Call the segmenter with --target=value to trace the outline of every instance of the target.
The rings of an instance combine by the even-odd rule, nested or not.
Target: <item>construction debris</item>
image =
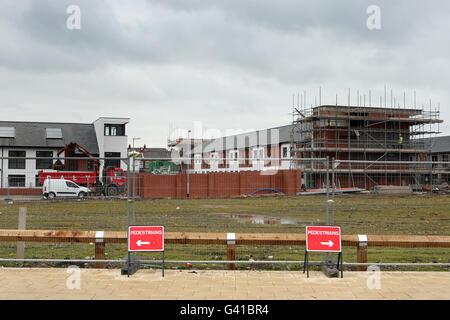
[[[334,190],[335,194],[346,193],[359,193],[364,191],[366,190],[362,188],[358,188],[354,187],[356,188],[337,188]],[[296,194],[299,195],[309,195],[326,194],[327,192],[326,188],[321,188],[323,189],[309,189],[309,190],[298,193]],[[334,192],[333,191],[330,187],[329,192],[330,193]]]
[[[373,193],[375,194],[392,195],[413,194],[413,190],[411,186],[401,186],[376,185],[373,189]]]

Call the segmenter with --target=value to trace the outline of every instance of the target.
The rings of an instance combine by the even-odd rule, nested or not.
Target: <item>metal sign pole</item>
[[[307,253],[307,276],[309,279],[309,256]]]
[[[128,157],[127,162],[127,210],[127,239],[129,239],[130,214],[130,166],[130,160]],[[130,274],[130,252],[127,244],[127,275],[129,278]]]
[[[342,251],[338,253],[337,270],[340,271],[341,275],[341,278],[343,278],[343,253]]]
[[[132,160],[133,180],[132,178],[133,182],[132,199],[132,224],[134,225],[136,224],[135,219],[135,189],[136,183],[135,183],[136,178],[135,171],[135,157],[133,156]]]
[[[134,225],[136,224],[135,217],[135,205],[136,187],[136,176],[135,172],[136,164],[135,156],[133,155],[132,161],[133,173],[133,181],[132,200],[132,224]],[[133,252],[132,257],[133,263],[136,263],[136,254],[137,253]]]
[[[163,249],[162,254],[162,277],[164,277],[165,265],[165,252]]]
[[[327,156],[326,165],[326,207],[326,224],[328,227],[329,223],[329,191],[330,187],[329,178],[329,156]],[[327,252],[325,256],[326,264],[328,264],[329,258],[329,253]]]
[[[335,187],[336,189],[335,180],[335,159],[333,156],[332,161],[332,219],[331,224],[334,225],[335,221]]]
[[[326,224],[329,225],[329,204],[328,199],[329,201],[329,191],[330,187],[329,178],[329,158],[327,155],[326,166],[326,198],[327,202],[326,209]]]
[[[304,263],[303,272],[304,274],[306,269],[307,272],[307,278],[309,278],[309,257],[308,252],[306,247],[305,249],[305,254]]]

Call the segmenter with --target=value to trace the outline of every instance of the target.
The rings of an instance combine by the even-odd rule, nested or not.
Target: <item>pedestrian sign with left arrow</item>
[[[152,265],[152,267],[161,268],[162,270],[162,276],[164,277],[165,260],[164,255],[164,226],[128,226],[128,242],[127,265],[127,271],[128,277],[138,269],[140,264],[138,260],[135,258],[135,254],[131,255],[131,252],[162,252],[162,261],[161,266]]]
[[[128,251],[134,252],[135,251],[164,251],[164,226],[129,226],[128,239]]]

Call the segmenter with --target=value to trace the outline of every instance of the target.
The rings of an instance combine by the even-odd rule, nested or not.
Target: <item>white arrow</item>
[[[321,245],[329,245],[327,246],[332,247],[334,243],[330,240],[327,242],[321,242]]]
[[[145,244],[149,245],[150,243],[151,242],[146,242],[139,240],[135,243],[140,247],[141,245],[145,245]]]

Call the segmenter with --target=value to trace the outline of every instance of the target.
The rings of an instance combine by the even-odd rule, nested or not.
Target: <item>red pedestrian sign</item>
[[[340,227],[332,226],[306,226],[306,251],[317,252],[342,252],[341,243],[341,232]]]
[[[128,239],[128,251],[164,251],[164,226],[129,226]]]

